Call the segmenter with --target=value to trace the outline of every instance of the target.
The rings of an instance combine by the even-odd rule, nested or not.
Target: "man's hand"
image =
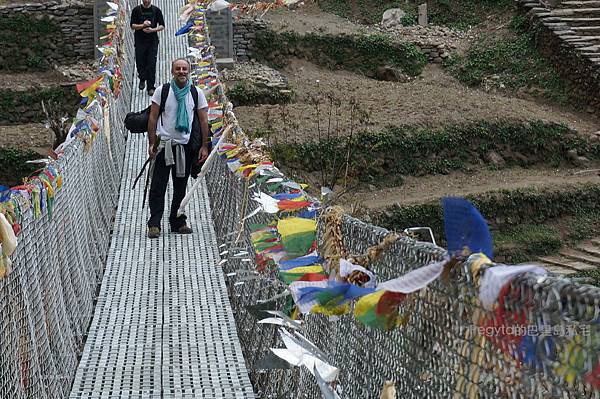
[[[143,23],[144,28],[149,27],[151,27],[151,23],[152,25],[151,21],[147,20],[146,19]]]
[[[203,146],[202,146],[199,152],[198,163],[204,162],[207,159],[208,155],[208,151],[207,147]]]
[[[148,33],[152,33],[156,31],[156,30],[157,29],[148,27],[146,28],[145,29],[144,27],[143,32]]]
[[[148,149],[148,154],[150,158],[155,158],[156,154],[156,149],[155,149],[153,144],[149,144]]]

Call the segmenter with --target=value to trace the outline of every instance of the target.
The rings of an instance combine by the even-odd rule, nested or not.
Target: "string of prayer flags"
[[[512,287],[509,281],[501,289],[498,295],[498,303],[491,316],[482,320],[485,333],[484,335],[499,349],[504,353],[514,358],[518,358],[516,351],[525,335],[520,332],[525,331],[531,323],[527,318],[527,312],[532,308],[532,301],[520,287]],[[517,308],[510,304],[520,301],[521,305]],[[522,293],[525,298],[523,302]]]
[[[594,389],[596,390],[600,390],[600,361],[599,359],[593,368],[589,373],[585,375],[584,380],[584,381]]]
[[[319,352],[313,343],[309,345],[309,341],[296,331],[294,335],[281,327],[280,332],[282,341],[287,349],[271,348],[271,351],[276,355],[294,366],[305,366],[314,376],[314,370],[317,370],[322,379],[327,382],[334,382],[338,377],[339,373],[339,369],[330,365]]]
[[[344,314],[349,311],[348,302],[365,295],[372,293],[375,289],[358,287],[352,284],[339,282],[332,280],[324,280],[322,281],[297,281],[290,284],[289,288],[293,298],[301,313],[320,313],[328,315],[335,315]]]
[[[0,246],[2,251],[0,255],[0,278],[2,278],[9,272],[11,264],[10,257],[16,249],[17,239],[12,227],[6,218],[4,214],[0,212]]]
[[[444,226],[448,247],[448,252],[452,255],[459,254],[463,254],[466,249],[471,253],[482,252],[491,259],[493,258],[492,244],[492,240],[487,223],[477,209],[468,201],[462,198],[450,197],[444,197],[442,201],[444,216]]]
[[[391,330],[402,325],[407,319],[400,317],[399,310],[400,305],[406,298],[406,294],[390,291],[380,290],[360,298],[356,304],[354,310],[354,316],[365,325],[387,331]]]
[[[316,254],[316,252],[312,253],[304,256],[286,260],[281,260],[279,263],[280,270],[287,270],[299,267],[305,266],[309,266],[322,263],[322,258]]]
[[[287,217],[289,218],[280,219],[277,223],[277,230],[281,237],[282,242],[288,257],[293,258],[303,256],[311,252],[316,246],[316,221],[309,219],[293,217]]]
[[[441,276],[444,266],[449,261],[446,259],[414,270],[400,277],[381,283],[377,285],[377,291],[370,295],[365,296],[358,301],[355,307],[354,313],[356,318],[365,324],[373,327],[388,331],[403,324],[408,319],[399,315],[399,307],[406,298],[406,295],[421,290]]]
[[[588,356],[583,345],[583,337],[580,335],[576,335],[567,343],[565,348],[559,352],[559,359],[555,366],[554,371],[568,383],[573,384],[579,377],[584,375],[586,371],[586,364]]]
[[[486,269],[483,275],[480,279],[480,284],[479,299],[484,309],[492,310],[494,303],[496,303],[501,289],[513,279],[517,276],[526,273],[533,273],[540,276],[544,276],[548,273],[544,268],[534,265],[513,265],[509,266],[503,265],[497,265],[497,266]]]
[[[76,138],[80,138],[85,144],[84,148],[88,149],[99,128],[99,124],[92,116],[92,112],[96,111],[95,105],[106,104],[108,94],[117,97],[121,77],[120,64],[124,55],[123,36],[122,32],[125,25],[126,16],[125,7],[121,7],[119,1],[107,2],[108,8],[106,15],[100,19],[106,23],[107,34],[100,39],[108,41],[97,47],[101,55],[98,76],[85,82],[76,83],[76,90],[82,98],[81,104],[83,108],[78,109],[77,113],[71,125],[66,140],[53,153],[53,159],[57,159],[62,155],[65,148]],[[52,217],[57,191],[63,186],[63,178],[55,164],[50,161],[34,176],[25,180],[24,184],[2,191],[0,198],[0,215],[2,234],[2,256],[0,256],[0,278],[7,274],[10,265],[9,252],[14,251],[13,242],[16,247],[16,237],[21,231],[21,216],[25,209],[31,209],[34,218],[40,218],[45,211]]]
[[[356,265],[344,259],[340,259],[340,269],[339,273],[340,277],[349,283],[362,287],[369,288],[374,288],[376,285],[376,278],[375,274],[371,271],[359,265]]]
[[[516,361],[521,362],[532,370],[543,371],[544,369],[544,363],[548,361],[554,361],[556,350],[553,338],[549,336],[544,336],[537,334],[538,331],[542,331],[541,324],[533,335],[525,334],[517,349],[518,357]]]
[[[280,270],[279,275],[280,279],[286,284],[288,285],[296,281],[319,281],[326,280],[328,277],[326,273],[321,265],[314,265],[310,266],[304,266],[286,270]]]

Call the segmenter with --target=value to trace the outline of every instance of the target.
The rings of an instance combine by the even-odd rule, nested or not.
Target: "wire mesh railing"
[[[210,165],[206,181],[223,260],[219,263],[227,277],[227,284],[247,365],[257,395],[266,398],[319,398],[326,394],[348,398],[376,398],[387,380],[393,381],[398,398],[598,398],[600,386],[600,290],[559,276],[523,274],[497,287],[504,279],[493,272],[502,268],[477,255],[459,261],[457,267],[445,269],[440,278],[407,296],[395,310],[404,316],[401,324],[388,331],[367,327],[349,313],[337,315],[309,314],[302,317],[301,333],[318,348],[319,357],[339,369],[339,376],[325,388],[307,367],[293,367],[273,356],[271,349],[283,345],[279,325],[259,323],[264,311],[290,308],[288,286],[278,279],[278,270],[264,269],[253,258],[252,225],[266,225],[283,216],[260,211],[253,214],[253,195],[268,191],[266,180],[231,173],[230,163],[220,159]],[[122,32],[123,36],[111,48],[127,59],[118,67],[123,78],[118,99],[109,95],[88,106],[79,120],[82,140],[70,141],[61,157],[50,164],[51,186],[36,180],[23,189],[12,192],[9,199],[21,231],[16,251],[11,255],[12,269],[0,282],[0,398],[66,397],[76,369],[78,356],[92,312],[95,292],[104,266],[125,147],[122,119],[128,111],[133,73],[131,32]],[[447,253],[441,248],[403,236],[386,247],[369,268],[383,282],[438,261],[446,262]],[[341,245],[348,254],[363,254],[389,237],[390,232],[343,215],[334,227],[325,222],[326,210],[320,210],[317,239],[320,253],[326,252],[328,229],[337,228]],[[232,114],[224,119],[232,126],[240,147],[251,148]],[[484,308],[480,301],[483,288],[497,288],[495,306]],[[107,59],[109,70],[115,72],[115,60]],[[65,183],[58,189],[58,177]]]
[[[95,295],[104,268],[123,165],[126,133],[122,121],[129,108],[131,87],[133,44],[131,34],[122,30],[127,6],[125,1],[115,1],[120,10],[111,12],[117,25],[111,32],[107,43],[102,48],[99,77],[91,82],[87,103],[79,111],[68,134],[68,142],[59,149],[60,156],[46,165],[38,175],[26,180],[24,184],[1,194],[0,209],[14,231],[18,232],[16,249],[12,255],[3,259],[5,267],[12,263],[4,278],[0,278],[0,398],[60,398],[68,396],[87,329],[93,313]]]
[[[258,226],[274,226],[295,212],[267,211],[269,204],[260,196],[290,195],[301,187],[274,183],[290,180],[268,164],[264,169],[271,173],[246,173],[260,168],[266,159],[261,156],[260,143],[245,136],[234,115],[225,111],[233,132],[228,138],[233,145],[222,151],[227,158],[211,165],[206,178],[222,259],[220,265],[224,271],[248,370],[257,395],[266,398],[379,398],[436,398],[600,398],[600,289],[561,276],[543,273],[539,269],[495,264],[480,254],[459,256],[454,264],[445,249],[403,236],[386,248],[368,267],[380,282],[395,279],[437,262],[444,263],[440,278],[402,298],[394,309],[402,321],[388,331],[366,326],[350,313],[339,315],[305,314],[295,326],[284,318],[301,301],[290,295],[291,286],[281,281],[281,266],[277,259],[265,267],[265,254],[251,238]],[[328,226],[326,209],[320,209],[316,219],[318,226],[318,252],[323,256],[329,244],[326,230],[337,229],[342,247],[348,255],[367,254],[391,236],[391,232],[346,216],[340,218],[337,226]],[[340,369],[337,378],[324,384],[313,363],[306,367],[294,367],[273,354],[284,344],[290,348],[282,337],[281,329],[298,331],[317,348],[303,352]],[[283,319],[268,323],[258,322],[268,316],[265,311],[277,312]],[[495,303],[483,305],[482,298],[491,293]],[[227,150],[242,152],[242,156],[228,155]],[[307,365],[298,357],[290,363]],[[518,272],[514,270],[533,270],[537,273]],[[316,201],[310,200],[312,206],[320,207]]]

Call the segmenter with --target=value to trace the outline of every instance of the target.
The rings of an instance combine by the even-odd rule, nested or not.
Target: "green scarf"
[[[185,133],[190,133],[190,128],[189,124],[188,113],[186,103],[186,98],[190,90],[191,84],[189,79],[186,84],[183,88],[179,88],[176,83],[174,78],[170,84],[174,94],[178,103],[177,110],[176,126],[174,127],[179,131]]]

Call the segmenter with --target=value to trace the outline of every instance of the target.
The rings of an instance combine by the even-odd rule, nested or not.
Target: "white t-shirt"
[[[190,138],[190,133],[184,133],[176,130],[176,116],[178,103],[172,89],[170,88],[163,113],[158,119],[156,133],[161,139],[168,140],[172,140],[176,143],[181,144],[187,144]],[[186,103],[188,114],[190,130],[193,122],[194,103],[191,91],[186,98]],[[197,89],[198,95],[198,108],[203,109],[208,107],[207,101],[202,90]],[[152,102],[160,106],[162,86],[157,87],[152,98]]]

